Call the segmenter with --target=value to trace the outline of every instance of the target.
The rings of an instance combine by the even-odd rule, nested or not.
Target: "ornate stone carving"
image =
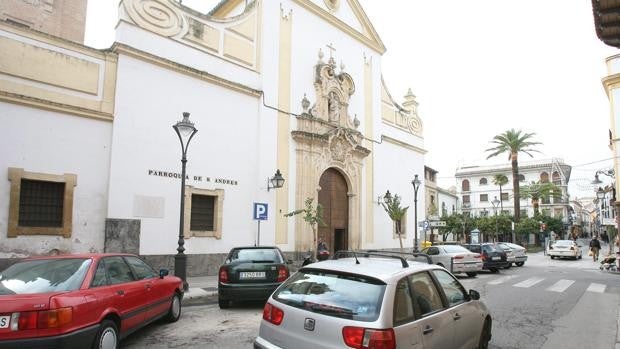
[[[167,0],[123,0],[124,6],[127,13],[134,22],[141,27],[164,36],[172,37],[186,31],[187,24],[180,10]]]

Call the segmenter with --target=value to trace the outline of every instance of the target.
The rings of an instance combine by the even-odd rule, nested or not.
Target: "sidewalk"
[[[189,288],[185,293],[183,299],[183,304],[186,305],[191,304],[195,304],[209,297],[213,297],[217,296],[217,275],[213,275],[209,276],[189,277],[188,276],[187,280]]]

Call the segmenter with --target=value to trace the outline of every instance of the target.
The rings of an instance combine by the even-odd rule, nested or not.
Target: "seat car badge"
[[[304,329],[310,331],[314,331],[315,325],[315,320],[311,318],[306,318],[304,322]]]

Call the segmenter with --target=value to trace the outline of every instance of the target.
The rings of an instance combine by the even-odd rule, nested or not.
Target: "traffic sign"
[[[430,227],[442,227],[446,226],[446,222],[444,221],[430,221]]]
[[[423,223],[423,227],[425,230],[429,228],[429,221],[427,220],[426,219]]]
[[[253,215],[253,219],[256,220],[267,220],[268,216],[268,204],[266,203],[254,203]]]

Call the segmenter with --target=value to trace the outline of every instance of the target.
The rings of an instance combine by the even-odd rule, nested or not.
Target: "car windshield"
[[[91,259],[65,258],[60,259],[45,259],[25,261],[14,264],[0,273],[0,295],[13,294],[30,294],[65,291],[70,291],[79,289],[91,263]]]
[[[471,253],[471,251],[470,251],[464,247],[457,245],[445,245],[444,247],[443,245],[444,250],[448,253]]]
[[[379,315],[382,301],[386,286],[384,282],[374,279],[358,275],[323,271],[310,269],[302,269],[291,277],[279,288],[273,293],[273,298],[288,305],[313,312],[331,316],[366,322],[375,321]]]
[[[250,249],[236,249],[231,252],[227,260],[231,262],[236,261],[247,261],[257,263],[280,263],[282,262],[280,257],[276,250],[272,248],[266,249],[257,249],[254,248]]]

